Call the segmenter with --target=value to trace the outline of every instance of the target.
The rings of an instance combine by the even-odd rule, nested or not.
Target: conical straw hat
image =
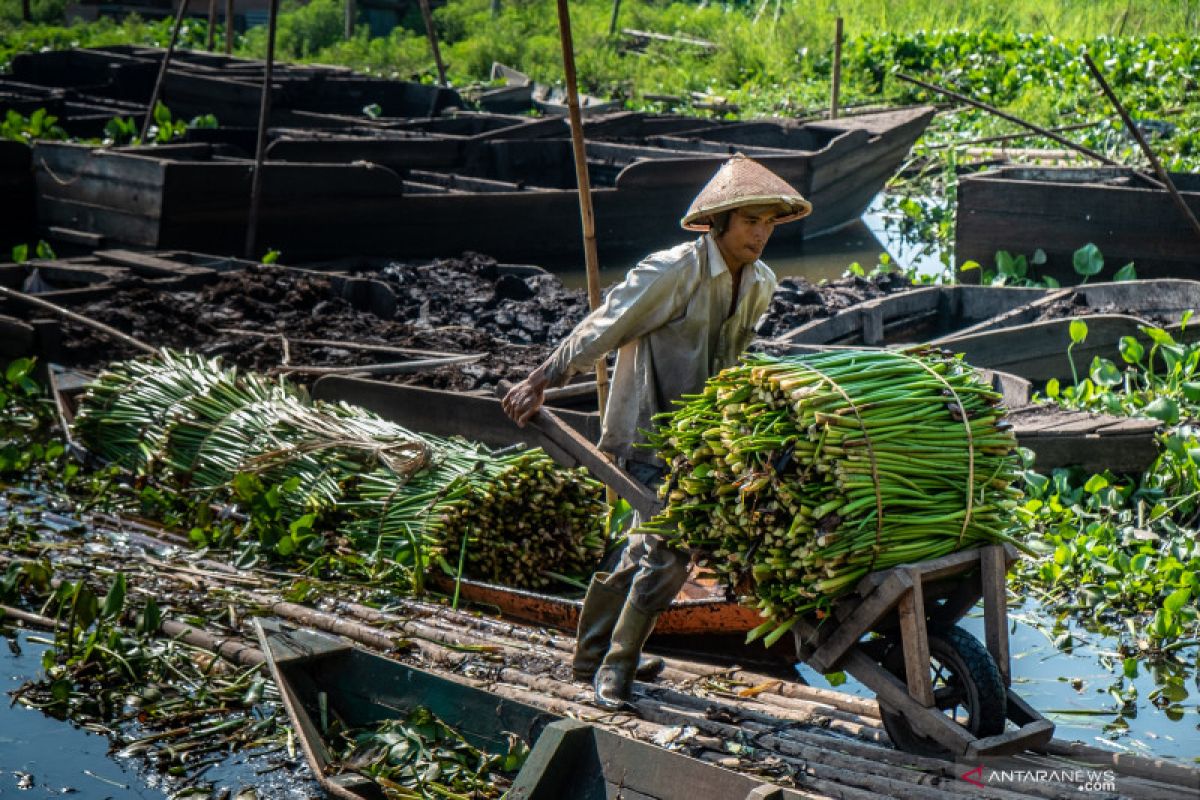
[[[710,228],[709,218],[716,214],[741,207],[759,205],[781,205],[787,207],[788,212],[775,218],[776,225],[797,220],[811,214],[812,206],[798,191],[781,178],[762,165],[738,152],[722,165],[715,175],[696,197],[681,222],[683,229],[703,231]]]

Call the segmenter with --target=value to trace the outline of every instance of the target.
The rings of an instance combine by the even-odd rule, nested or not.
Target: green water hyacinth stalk
[[[526,587],[547,585],[560,575],[572,580],[586,578],[605,552],[603,487],[580,470],[562,469],[540,450],[497,452],[467,440],[420,435],[363,409],[344,404],[315,401],[294,384],[228,368],[201,356],[164,351],[157,359],[116,363],[100,374],[83,395],[75,428],[80,440],[96,454],[172,488],[232,499],[231,485],[238,475],[254,474],[266,485],[296,485],[282,497],[292,518],[311,512],[341,519],[340,530],[361,548],[396,559],[420,589],[425,568],[442,564],[450,573]]]
[[[685,397],[677,410],[661,415],[649,441],[670,468],[662,490],[668,506],[645,527],[701,554],[701,562],[757,605],[766,621],[749,635],[772,644],[804,614],[824,612],[832,600],[850,590],[867,572],[942,556],[971,547],[1005,541],[1022,496],[1016,443],[999,396],[959,359],[931,349],[908,351],[846,351],[780,358],[757,356],[712,378],[701,394]]]

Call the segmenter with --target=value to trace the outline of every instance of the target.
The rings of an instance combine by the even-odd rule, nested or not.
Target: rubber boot
[[[605,709],[615,710],[624,707],[629,700],[642,649],[652,630],[658,615],[643,613],[631,603],[626,603],[613,630],[609,650],[595,676],[594,687],[596,704]]]
[[[609,577],[609,573],[599,572],[593,576],[585,596],[579,619],[572,669],[576,679],[591,682],[609,647],[610,636],[619,617],[625,601],[625,592],[601,582]]]
[[[606,585],[602,581],[610,576],[606,573],[596,573],[589,586],[580,615],[572,666],[573,674],[577,680],[591,683],[610,646],[610,638],[625,602],[625,594],[616,588]],[[652,681],[661,673],[665,666],[664,660],[656,656],[644,656],[639,661],[636,672],[637,680]]]

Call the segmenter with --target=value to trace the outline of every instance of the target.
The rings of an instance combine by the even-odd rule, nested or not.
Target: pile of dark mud
[[[1077,292],[1073,292],[1046,306],[1043,307],[1035,321],[1046,321],[1072,318],[1090,315],[1120,315],[1134,317],[1163,327],[1179,324],[1181,317],[1180,313],[1149,312],[1142,309],[1133,309],[1121,306],[1115,303],[1105,303],[1097,305],[1090,305],[1086,296]]]
[[[564,338],[587,313],[588,306],[585,292],[565,288],[557,277],[533,267],[500,266],[494,259],[474,253],[465,253],[462,258],[437,260],[422,264],[391,263],[369,276],[385,281],[395,291],[397,302],[396,318],[435,328],[458,326],[483,331],[499,339],[521,344],[554,344]]]
[[[250,370],[272,373],[302,366],[345,367],[397,362],[421,356],[359,349],[353,343],[451,353],[483,354],[476,362],[376,378],[460,391],[493,388],[500,380],[519,381],[535,368],[587,312],[585,293],[564,288],[556,276],[530,268],[514,271],[480,255],[468,254],[461,258],[414,265],[393,263],[368,276],[385,282],[396,296],[394,317],[385,320],[335,294],[332,281],[322,275],[267,265],[225,274],[200,289],[167,291],[135,280],[121,287],[112,295],[80,306],[75,310],[157,347],[193,350]],[[903,278],[849,278],[816,286],[796,277],[782,280],[760,333],[771,338],[814,318],[828,316],[857,302],[908,288]],[[138,351],[74,323],[64,326],[62,361],[93,370],[110,361],[138,356]]]
[[[832,316],[853,305],[879,297],[908,290],[912,287],[911,281],[896,272],[883,275],[868,277],[853,276],[819,284],[814,284],[801,277],[790,277],[781,279],[765,318],[757,331],[761,338],[774,338],[813,320]]]

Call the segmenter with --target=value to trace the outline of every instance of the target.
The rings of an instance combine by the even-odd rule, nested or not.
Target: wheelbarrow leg
[[[920,573],[911,569],[906,571],[912,583],[912,588],[902,594],[898,605],[898,609],[908,691],[914,701],[928,709],[935,705],[930,670],[930,657],[922,580]]]
[[[981,576],[984,605],[985,645],[996,663],[1005,686],[1011,686],[1011,676],[1008,639],[1006,577],[1007,569],[1005,548],[1001,545],[994,545],[981,549]]]

